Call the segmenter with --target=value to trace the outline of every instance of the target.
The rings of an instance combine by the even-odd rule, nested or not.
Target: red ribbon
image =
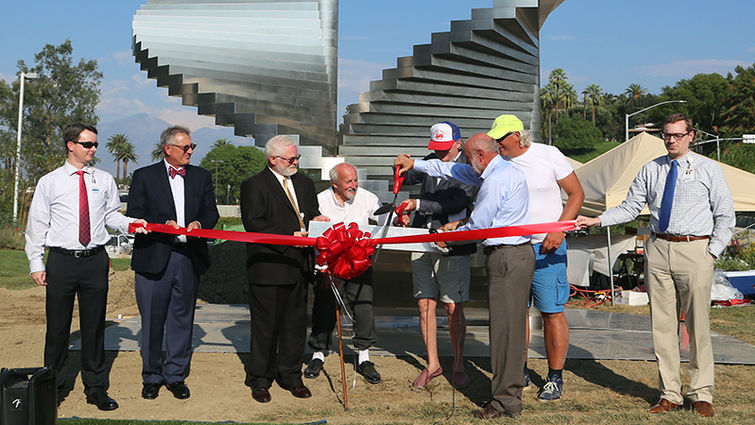
[[[369,233],[362,232],[354,222],[347,226],[342,223],[336,224],[325,232],[322,237],[314,238],[275,234],[203,229],[189,231],[185,228],[175,228],[169,225],[150,223],[146,225],[131,223],[128,231],[132,233],[138,227],[145,227],[151,231],[170,234],[254,243],[295,246],[315,246],[320,252],[316,260],[319,265],[326,266],[328,271],[339,278],[350,279],[359,275],[371,265],[370,257],[378,244],[416,243],[466,241],[528,235],[532,234],[578,230],[575,220],[484,229],[460,231],[371,239]]]

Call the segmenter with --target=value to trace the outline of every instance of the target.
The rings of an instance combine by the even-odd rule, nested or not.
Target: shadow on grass
[[[62,372],[62,377],[56,377],[57,382],[60,383],[59,402],[64,401],[74,389],[77,376],[81,373],[82,358],[81,351],[68,350],[67,357]],[[105,351],[104,356],[105,366],[106,388],[109,386],[109,377],[113,364],[119,353],[118,351]],[[75,331],[69,336],[69,341],[73,341],[81,337],[80,331]],[[107,326],[111,325],[114,322],[108,322]]]
[[[645,384],[628,378],[617,373],[594,359],[566,360],[565,369],[593,384],[599,385],[621,395],[627,395],[645,400],[650,405],[656,402],[659,396],[659,392],[657,388],[652,388]],[[545,383],[543,378],[535,374],[531,374],[532,382],[539,387]],[[575,349],[572,346],[570,350]]]

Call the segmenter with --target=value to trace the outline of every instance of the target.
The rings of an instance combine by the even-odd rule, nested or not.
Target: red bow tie
[[[177,175],[185,176],[185,168],[183,168],[177,169],[173,167],[169,167],[169,168],[168,172],[170,177],[173,178]]]

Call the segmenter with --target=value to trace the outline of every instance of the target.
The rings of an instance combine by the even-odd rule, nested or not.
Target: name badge
[[[687,169],[683,170],[682,177],[682,182],[690,182],[695,181],[695,171],[692,167]]]

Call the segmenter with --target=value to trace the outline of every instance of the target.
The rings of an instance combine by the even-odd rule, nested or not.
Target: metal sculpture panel
[[[133,52],[142,69],[162,87],[168,87],[169,95],[181,96],[184,104],[198,107],[198,114],[214,116],[218,125],[233,125],[237,136],[253,136],[260,145],[275,134],[298,134],[301,144],[322,146],[326,152],[335,153],[337,64],[337,0],[151,0],[138,10],[133,20]]]

